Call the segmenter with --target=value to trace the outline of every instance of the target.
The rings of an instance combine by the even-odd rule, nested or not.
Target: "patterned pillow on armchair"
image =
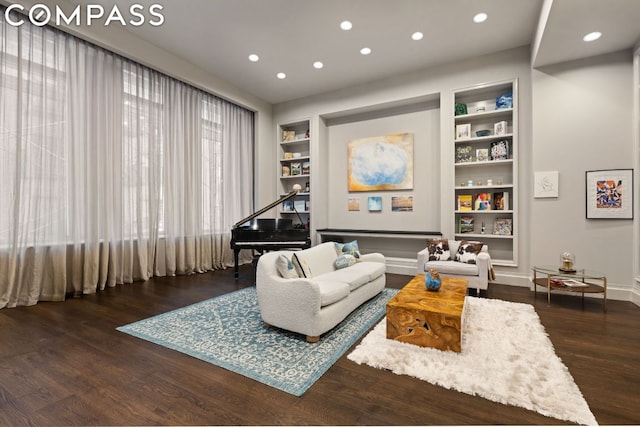
[[[445,261],[450,259],[450,251],[449,246],[448,239],[427,239],[428,261]]]
[[[484,243],[476,241],[466,241],[462,240],[460,244],[455,256],[455,261],[465,263],[472,264],[476,264],[477,256],[481,251]]]

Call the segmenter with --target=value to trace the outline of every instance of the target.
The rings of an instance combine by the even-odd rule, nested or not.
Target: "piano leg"
[[[239,257],[239,253],[240,249],[236,248],[234,248],[234,276],[237,281],[239,274],[238,269]]]

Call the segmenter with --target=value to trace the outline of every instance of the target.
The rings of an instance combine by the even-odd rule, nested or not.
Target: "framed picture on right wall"
[[[609,170],[600,170],[586,171],[586,219],[633,219],[634,190],[633,189],[633,169],[611,169]]]

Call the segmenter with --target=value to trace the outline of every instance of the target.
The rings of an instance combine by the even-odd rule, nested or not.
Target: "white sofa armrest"
[[[427,262],[428,256],[428,248],[424,248],[424,249],[417,253],[417,273],[415,274],[424,274],[425,272],[425,263]]]
[[[490,254],[486,251],[482,251],[477,255],[476,262],[478,268],[479,276],[487,279],[490,266]]]
[[[379,253],[371,253],[367,254],[360,254],[359,262],[360,261],[373,262],[377,262],[385,264],[386,260],[383,254]]]
[[[321,295],[319,286],[314,279],[299,278],[295,279],[287,279],[274,275],[257,277],[256,286],[260,307],[268,311],[281,309],[285,300],[292,309],[310,314],[318,313],[321,307]]]

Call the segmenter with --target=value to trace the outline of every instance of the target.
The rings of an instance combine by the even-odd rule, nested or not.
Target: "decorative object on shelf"
[[[295,200],[294,203],[294,210],[298,212],[302,212],[307,210],[305,200]]]
[[[483,161],[488,161],[489,159],[489,149],[485,148],[478,148],[480,149],[476,149],[476,161],[480,162]]]
[[[310,192],[310,185],[308,180],[305,184],[305,192],[308,193]]]
[[[292,188],[293,191],[300,192],[302,188],[300,184],[297,183],[293,185]]]
[[[310,162],[306,161],[302,163],[302,174],[305,175],[309,175],[310,173]]]
[[[285,152],[284,155],[284,159],[292,159],[293,157],[293,153],[289,152]]]
[[[505,135],[507,132],[507,122],[505,121],[501,121],[494,124],[494,135]]]
[[[472,187],[474,183],[473,184],[473,180],[468,180],[467,183],[468,186],[471,187]]]
[[[493,235],[512,235],[512,218],[495,218],[493,225]]]
[[[491,179],[487,179],[486,185],[488,186],[492,186],[493,184],[493,180]]]
[[[489,136],[491,132],[490,130],[486,129],[481,129],[483,130],[478,130],[475,132],[477,137],[482,137]]]
[[[477,105],[475,109],[476,113],[484,112],[486,111],[486,107],[483,103],[482,105]]]
[[[471,135],[471,124],[458,124],[460,125],[456,125],[456,139],[458,140],[465,139],[469,139]]]
[[[283,130],[282,133],[282,142],[289,142],[295,140],[295,131],[285,130]]]
[[[369,212],[381,212],[382,210],[382,197],[378,196],[370,196],[372,197],[368,197],[368,208]]]
[[[481,224],[481,234],[484,234],[485,232],[485,224],[484,220]]]
[[[574,268],[575,264],[575,255],[570,252],[566,251],[561,254],[561,267],[558,269],[562,272],[567,273],[575,273],[576,269]]]
[[[301,157],[301,153],[299,152],[294,152],[292,155],[293,158],[299,158]]]
[[[502,185],[503,183],[504,182],[500,179],[497,179],[496,181],[496,185]]]
[[[540,171],[534,173],[534,198],[551,198],[558,197],[559,193],[558,188],[558,171]]]
[[[494,192],[493,195],[494,209],[497,210],[509,210],[509,193],[504,191],[500,191],[502,192]]]
[[[586,219],[633,219],[633,206],[634,200],[633,177],[633,169],[614,169],[610,170],[600,170],[586,171]]]
[[[492,193],[485,192],[481,193],[477,193],[475,196],[474,206],[475,210],[482,211],[492,210]]]
[[[301,173],[301,163],[299,162],[293,162],[290,164],[291,170],[291,176],[300,175]]]
[[[462,211],[469,211],[473,210],[472,201],[472,196],[469,194],[460,194],[462,195],[458,195],[458,201],[457,210]]]
[[[461,163],[472,162],[473,160],[472,151],[472,147],[470,146],[459,146],[457,147],[456,148],[456,163]]]
[[[439,290],[441,286],[442,280],[438,272],[434,269],[430,269],[425,275],[425,286],[428,291],[434,291],[434,292]]]
[[[310,200],[305,200],[305,206],[304,210],[308,212],[309,210],[310,212]]]
[[[290,176],[290,170],[289,166],[282,166],[282,176]]]
[[[392,196],[392,201],[391,208],[392,212],[413,212],[413,196]]]
[[[397,190],[408,190],[413,189],[413,133],[398,133],[384,136],[356,139],[349,141],[347,145],[348,163],[348,191],[374,191]]]
[[[496,100],[496,109],[501,109],[512,108],[513,106],[513,97],[512,93],[506,93],[504,94],[499,96]]]
[[[502,140],[500,141],[495,141],[491,143],[490,152],[491,160],[505,160],[509,159],[509,140]]]
[[[310,132],[308,129],[305,133],[305,138],[308,139],[310,138]]]
[[[455,103],[455,114],[456,116],[461,115],[466,115],[467,113],[467,108],[466,104],[462,103]]]
[[[283,211],[285,211],[290,212],[294,210],[294,205],[292,200],[287,200],[283,202]]]
[[[458,233],[474,233],[475,230],[474,217],[470,216],[464,216],[464,215],[459,218],[458,225]]]

